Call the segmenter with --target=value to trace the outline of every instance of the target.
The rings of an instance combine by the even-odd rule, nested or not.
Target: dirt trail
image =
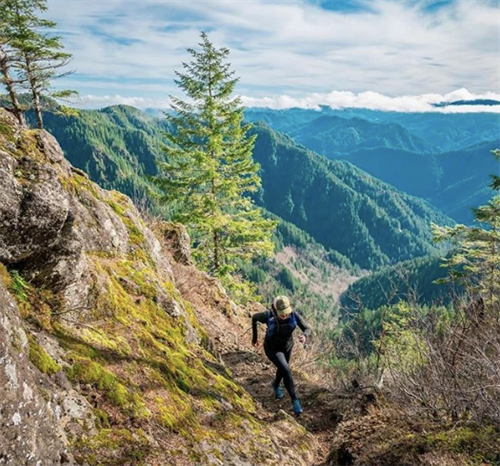
[[[231,371],[236,381],[248,391],[262,407],[261,418],[270,420],[279,415],[280,409],[293,415],[291,401],[285,389],[285,397],[281,400],[275,400],[270,384],[275,374],[275,367],[265,357],[261,351],[254,351],[243,348],[239,350],[222,353],[222,359]],[[302,415],[296,417],[297,421],[315,436],[319,446],[315,454],[316,461],[310,466],[327,466],[326,459],[331,448],[335,428],[342,418],[339,412],[339,398],[326,389],[306,381],[295,369],[294,376],[298,395],[304,411]]]
[[[275,374],[275,368],[267,359],[262,348],[257,350],[250,346],[251,334],[251,314],[264,310],[262,305],[235,313],[233,307],[215,280],[192,267],[173,262],[176,279],[176,285],[185,299],[194,305],[198,312],[198,319],[210,336],[215,350],[238,383],[247,390],[261,407],[259,418],[270,422],[280,419],[282,410],[293,416],[291,401],[287,393],[282,400],[275,400],[270,384]],[[342,419],[342,413],[348,412],[351,401],[327,390],[321,384],[310,381],[311,377],[302,376],[294,366],[294,361],[299,361],[300,352],[305,351],[296,343],[292,360],[292,368],[297,389],[304,413],[295,419],[316,439],[318,447],[314,453],[315,461],[309,466],[327,466],[326,459],[331,449],[336,427]],[[309,363],[308,367],[315,366]]]

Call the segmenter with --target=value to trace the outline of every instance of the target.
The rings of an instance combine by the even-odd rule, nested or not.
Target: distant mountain
[[[257,137],[254,153],[255,160],[261,164],[263,189],[261,202],[271,212],[301,228],[326,247],[340,252],[362,268],[371,269],[428,254],[436,250],[431,240],[430,223],[453,224],[452,220],[424,201],[401,192],[389,185],[372,177],[350,163],[343,161],[331,161],[295,144],[291,138],[273,131],[265,125],[257,124],[252,131]]]
[[[500,146],[499,135],[500,117],[493,114],[408,114],[351,109],[341,113],[324,107],[321,111],[294,109],[288,111],[252,110],[249,118],[263,117],[273,125],[280,127],[302,145],[331,159],[345,159],[376,177],[407,193],[423,198],[435,205],[458,222],[470,224],[473,220],[471,209],[485,203],[493,193],[488,187],[489,175],[498,171],[494,158],[490,155],[490,151]],[[357,112],[373,119],[378,118],[377,123],[352,116]],[[411,130],[391,121],[397,117],[397,122],[407,125]],[[348,118],[331,115],[336,112]],[[297,124],[289,126],[294,118]],[[453,148],[443,152],[442,148]]]
[[[323,115],[304,124],[298,125],[287,132],[297,142],[302,144],[314,151],[331,158],[340,158],[344,155],[363,149],[369,149],[380,148],[425,153],[433,152],[433,146],[419,137],[413,135],[402,126],[396,123],[375,123],[356,117],[347,119],[335,116]]]
[[[421,305],[429,305],[433,303],[447,304],[460,292],[460,288],[451,284],[436,285],[433,281],[446,277],[448,272],[446,268],[441,267],[443,257],[439,255],[433,255],[426,257],[418,258],[402,262],[393,266],[384,268],[368,276],[361,278],[351,285],[342,295],[340,299],[340,306],[341,314],[345,316],[366,309],[375,310],[382,306],[395,304],[400,301],[404,301]]]
[[[441,168],[442,176],[440,180],[439,190],[435,196],[431,197],[431,201],[453,218],[462,223],[471,224],[474,218],[471,209],[485,204],[494,195],[494,191],[489,188],[490,174],[499,174],[500,168],[498,163],[491,153],[491,151],[500,147],[499,141],[491,141],[481,143],[459,151],[453,151],[441,154],[437,158],[437,162]]]
[[[440,209],[457,222],[469,224],[474,220],[471,209],[484,204],[491,198],[493,192],[488,186],[490,179],[489,175],[499,171],[498,164],[490,152],[499,146],[496,141],[486,141],[464,149],[452,151],[440,154],[432,154],[385,148],[359,149],[348,154],[340,155],[333,152],[328,154],[330,158],[343,158],[372,175],[394,186],[400,190],[425,199]]]
[[[351,108],[336,110],[325,106],[318,110],[293,108],[285,110],[259,109],[247,109],[244,114],[250,122],[263,121],[274,129],[291,135],[299,126],[323,116],[337,116],[345,119],[360,118],[374,123],[385,124],[396,123],[407,129],[412,135],[421,139],[431,146],[436,153],[460,149],[485,141],[499,140],[500,114],[494,113],[452,113],[424,112],[418,113],[385,111]]]
[[[466,106],[464,105],[471,106],[469,105],[478,106],[493,106],[500,105],[500,101],[489,99],[477,99],[475,100],[461,100],[450,102],[445,102],[434,104],[432,105],[436,107],[459,106]]]

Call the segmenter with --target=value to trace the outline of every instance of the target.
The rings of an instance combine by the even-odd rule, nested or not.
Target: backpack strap
[[[267,324],[267,331],[266,335],[271,338],[275,333],[277,329],[279,333],[279,319],[275,311],[271,308],[268,312],[268,316],[266,324]]]

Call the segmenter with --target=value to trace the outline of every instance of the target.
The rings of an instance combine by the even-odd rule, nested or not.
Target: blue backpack
[[[279,330],[280,325],[279,320],[275,312],[272,310],[268,312],[268,316],[266,324],[267,328],[266,337],[272,337],[275,333],[277,329],[279,333]],[[294,311],[290,315],[290,321],[286,323],[294,330],[297,325],[297,321]]]

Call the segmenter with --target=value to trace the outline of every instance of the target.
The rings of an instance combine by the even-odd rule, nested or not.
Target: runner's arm
[[[268,311],[264,311],[264,312],[254,314],[252,317],[252,345],[256,344],[258,340],[257,335],[257,324],[258,322],[262,323],[266,323],[268,318]]]
[[[311,334],[311,329],[305,322],[300,314],[296,311],[295,312],[296,317],[297,321],[297,324],[308,340]]]

